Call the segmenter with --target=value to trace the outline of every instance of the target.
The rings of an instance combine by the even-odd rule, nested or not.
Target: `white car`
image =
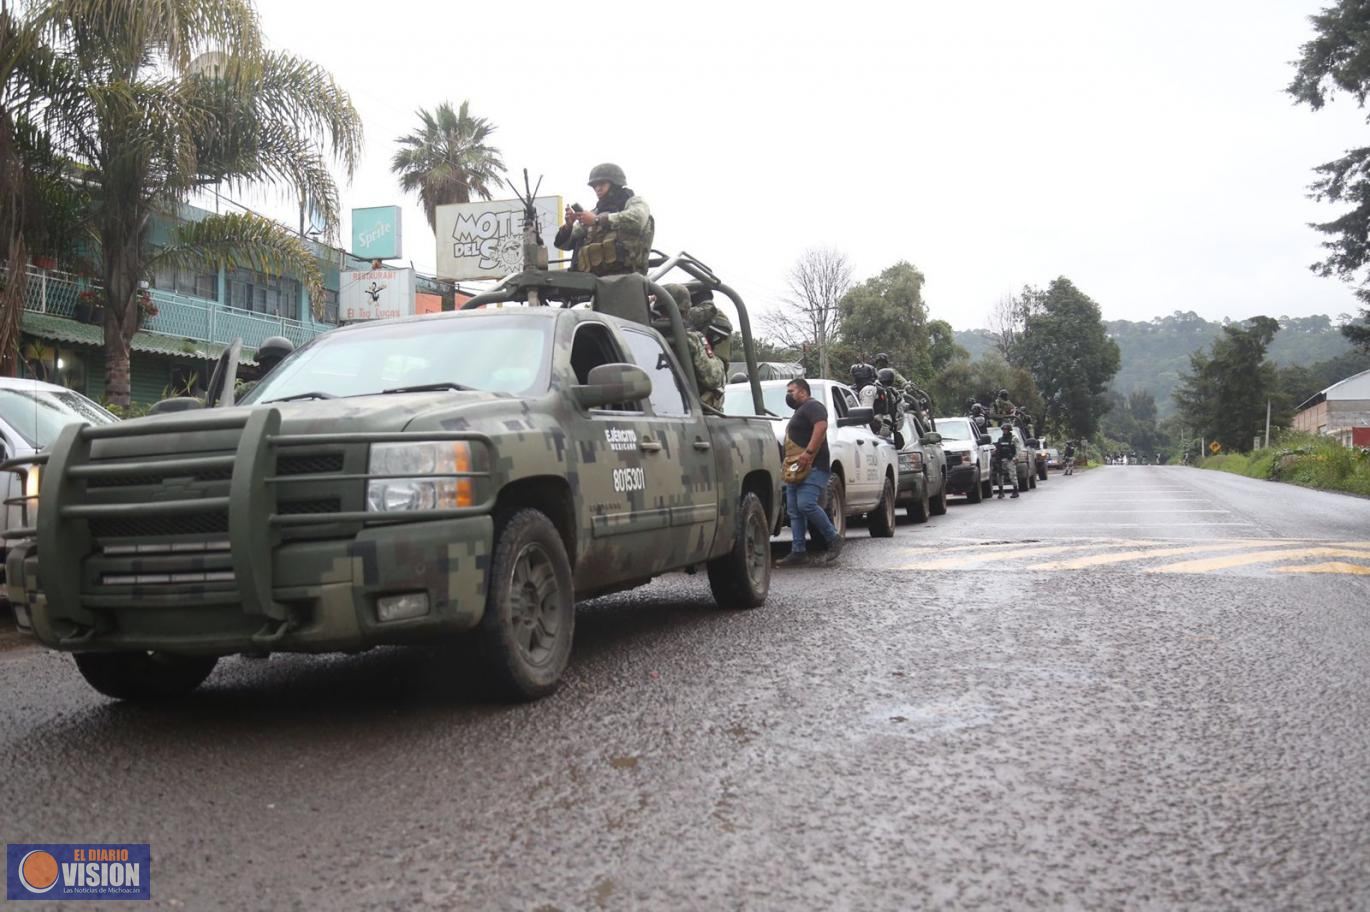
[[[31,455],[51,445],[63,427],[74,422],[102,425],[117,422],[117,417],[80,393],[64,387],[36,380],[0,377],[0,461]],[[25,472],[5,472],[0,480],[5,500],[13,501],[0,512],[0,531],[19,528],[25,524],[24,508],[17,500],[27,496],[36,496],[40,469],[32,468]],[[3,557],[7,549],[0,538],[0,583],[4,578]],[[5,601],[4,590],[0,587],[0,602]],[[36,523],[36,517],[29,515],[28,524]]]
[[[942,435],[942,444],[947,457],[948,479],[948,489],[952,494],[965,494],[972,503],[978,503],[991,494],[992,478],[992,467],[991,462],[993,447],[986,435],[968,417],[947,417],[936,419],[938,432]]]
[[[870,534],[876,538],[894,535],[898,474],[898,455],[893,443],[875,434],[870,427],[870,410],[861,408],[856,394],[846,385],[835,381],[809,380],[812,396],[828,408],[829,422],[827,433],[831,464],[831,477],[825,506],[839,533],[845,533],[847,517],[868,514]],[[776,439],[783,444],[791,410],[785,403],[788,380],[761,381],[766,410],[774,417]],[[727,414],[754,415],[749,383],[735,383],[726,387],[723,411]]]

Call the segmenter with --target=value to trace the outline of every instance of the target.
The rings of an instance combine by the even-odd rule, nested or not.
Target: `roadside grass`
[[[1205,459],[1200,467],[1251,477],[1284,482],[1312,488],[1370,496],[1370,450],[1344,446],[1330,437],[1286,432],[1274,446],[1255,450],[1249,454],[1223,454]]]

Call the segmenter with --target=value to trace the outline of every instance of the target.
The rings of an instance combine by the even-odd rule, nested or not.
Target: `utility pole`
[[[1271,406],[1271,401],[1268,397],[1267,402],[1267,411],[1265,424],[1264,445],[1265,448],[1269,448],[1270,442]]]

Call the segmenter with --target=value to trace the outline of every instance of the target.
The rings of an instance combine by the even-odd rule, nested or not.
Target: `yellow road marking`
[[[1358,557],[1370,560],[1370,551],[1349,549],[1344,547],[1314,547],[1310,548],[1264,551],[1200,560],[1188,561],[1156,568],[1149,568],[1146,572],[1159,573],[1201,573],[1261,563],[1317,557]]]
[[[1070,545],[1026,548],[1014,550],[996,550],[1012,548],[1008,545],[992,546],[982,546],[982,554],[963,554],[953,558],[910,564],[900,569],[946,570],[976,565],[985,562],[1006,559],[1016,560],[1021,557],[1038,556],[1068,552],[1077,552],[1083,547],[1091,547],[1090,543],[1083,545],[1078,543]]]
[[[1365,575],[1370,575],[1370,566],[1333,561],[1319,564],[1282,567],[1274,568],[1273,572],[1284,573],[1319,573]]]
[[[1043,563],[1026,568],[1032,570],[1074,570],[1111,564],[1219,550],[1247,547],[1258,544],[1265,544],[1252,541],[1228,541],[1178,547],[1157,548],[1093,555],[1069,560]],[[1285,544],[1280,541],[1273,544]]]

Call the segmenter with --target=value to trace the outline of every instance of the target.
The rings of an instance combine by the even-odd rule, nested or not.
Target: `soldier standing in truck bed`
[[[579,211],[572,205],[565,210],[565,222],[554,239],[554,245],[559,249],[573,252],[571,269],[602,276],[633,273],[645,274],[654,235],[654,221],[646,201],[627,187],[624,170],[616,164],[606,163],[595,166],[590,173],[588,183],[596,194],[598,202],[592,212]]]

